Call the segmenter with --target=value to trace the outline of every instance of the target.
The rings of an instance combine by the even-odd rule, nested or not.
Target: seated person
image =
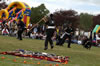
[[[8,35],[9,33],[8,29],[6,28],[5,27],[2,31],[2,35]]]
[[[34,39],[36,38],[36,36],[34,32],[33,31],[30,35],[31,38]]]
[[[84,48],[89,49],[91,48],[92,44],[91,40],[86,37],[83,39],[83,44],[82,44]]]

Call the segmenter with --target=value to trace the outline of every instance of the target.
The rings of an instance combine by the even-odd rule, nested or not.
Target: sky
[[[58,10],[62,10],[60,9],[66,10],[70,10],[71,9],[77,11],[79,13],[83,13],[96,14],[100,14],[100,0],[9,0],[9,3],[15,1],[19,1],[27,3],[30,7],[36,7],[43,3],[44,3],[47,9],[52,13]]]

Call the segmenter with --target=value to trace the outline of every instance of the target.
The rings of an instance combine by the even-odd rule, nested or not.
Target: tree
[[[80,27],[79,25],[80,29],[82,29],[86,31],[90,30],[93,24],[93,15],[91,15],[87,13],[81,13],[80,16]]]
[[[5,9],[8,5],[4,2],[2,3],[0,3],[0,10],[3,9]]]
[[[72,23],[73,27],[76,28],[78,24],[78,16],[76,11],[72,10],[62,10],[54,12],[54,18],[57,26],[58,25],[65,25],[63,24],[68,25],[70,23]]]
[[[100,14],[96,16],[93,16],[93,23],[92,27],[94,28],[97,24],[100,25]]]
[[[39,5],[41,6],[36,7],[32,7],[31,10],[31,23],[36,23],[42,18],[49,13],[49,11],[45,6],[44,4]]]

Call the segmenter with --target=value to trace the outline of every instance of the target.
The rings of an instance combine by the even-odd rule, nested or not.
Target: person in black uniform
[[[22,34],[25,29],[25,25],[23,21],[20,20],[23,18],[19,17],[19,20],[17,25],[18,27],[18,37],[16,37],[20,40],[22,40]]]
[[[68,48],[72,48],[70,47],[71,43],[71,38],[73,33],[72,24],[69,24],[67,28],[63,29],[65,30],[64,34],[62,34],[62,36],[60,38],[59,42],[55,44],[58,45],[62,46],[64,43],[67,37],[68,39]]]
[[[53,42],[51,38],[52,38],[55,30],[55,24],[53,18],[53,14],[50,14],[50,20],[49,18],[46,22],[45,20],[46,23],[45,24],[47,25],[46,32],[46,36],[47,34],[45,41],[45,46],[44,50],[47,50],[48,48],[48,41],[50,44],[52,50],[54,46],[53,43]]]

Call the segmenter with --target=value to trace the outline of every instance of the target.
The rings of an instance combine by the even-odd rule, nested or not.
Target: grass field
[[[36,52],[42,52],[53,53],[57,55],[70,56],[70,58],[68,64],[61,64],[53,62],[42,60],[35,59],[25,58],[18,57],[7,55],[0,55],[0,66],[50,66],[50,64],[52,64],[51,66],[54,66],[55,64],[59,64],[59,66],[100,66],[100,48],[98,47],[92,47],[91,50],[88,50],[84,48],[80,45],[74,44],[71,45],[71,48],[67,48],[67,43],[63,44],[65,45],[61,47],[55,45],[54,49],[50,50],[52,49],[45,50],[47,51],[43,50],[44,48],[44,40],[27,39],[23,39],[23,41],[20,41],[15,38],[16,37],[1,36],[0,37],[0,52],[3,51],[9,51],[18,49],[22,49]],[[26,61],[27,62],[26,64],[22,62]],[[16,62],[12,61],[15,59],[16,59]],[[2,59],[2,57],[5,57],[5,59]],[[40,64],[36,64],[39,62],[40,62]],[[50,49],[50,46],[49,47]]]

